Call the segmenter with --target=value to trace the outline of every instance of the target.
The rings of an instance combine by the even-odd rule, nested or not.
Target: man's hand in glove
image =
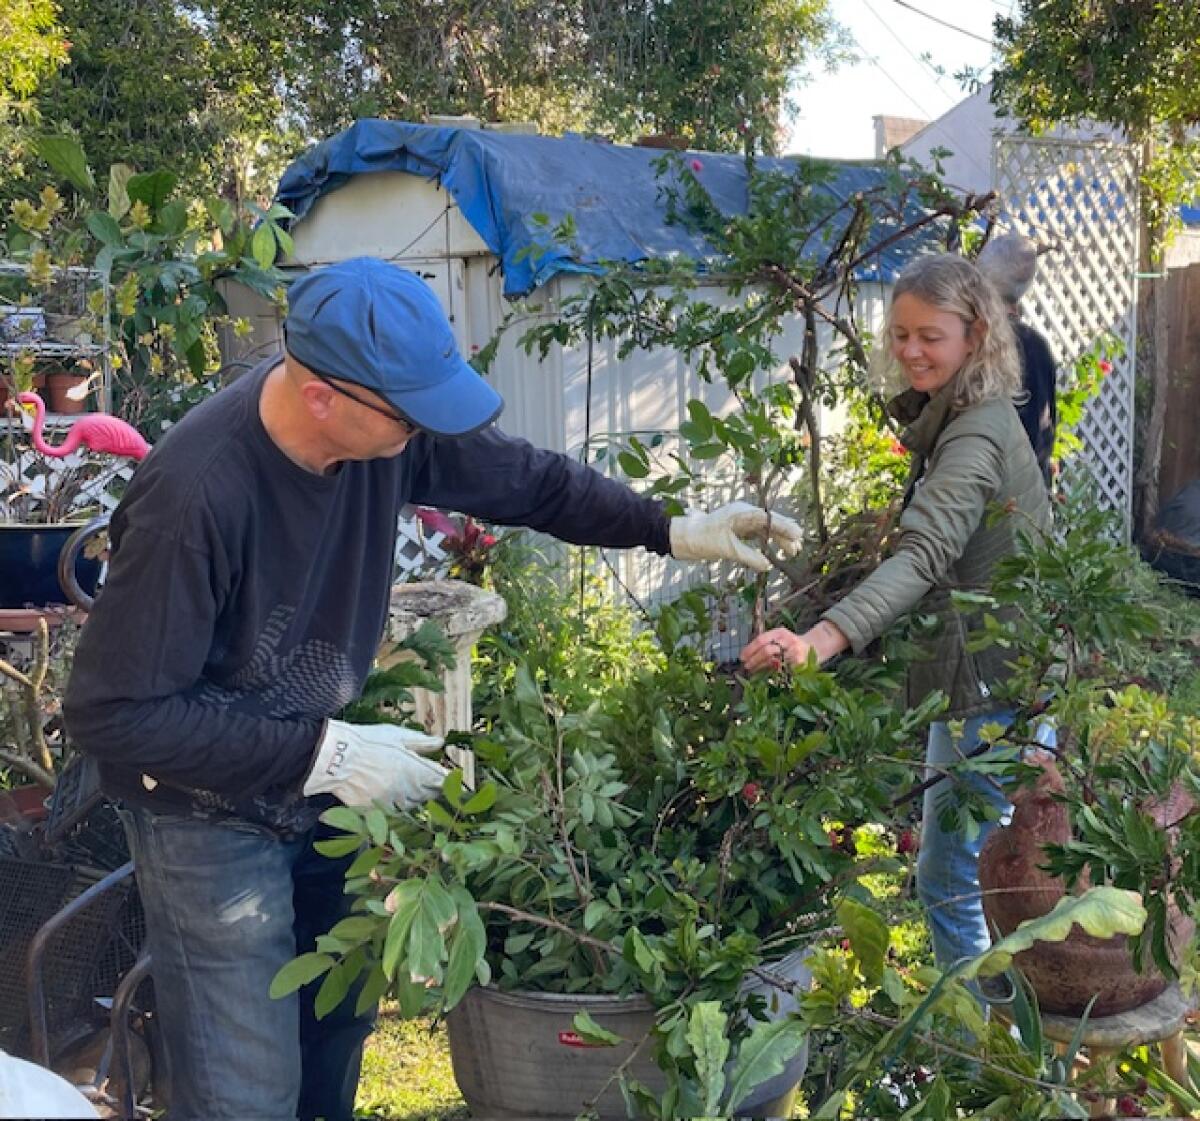
[[[378,802],[395,805],[403,809],[420,805],[437,795],[448,771],[435,762],[421,756],[442,748],[443,739],[391,724],[359,725],[330,719],[314,756],[313,765],[302,789],[305,795],[332,794],[346,806],[363,807]]]
[[[746,544],[745,538],[771,539],[785,556],[795,555],[801,545],[802,533],[800,525],[791,518],[738,501],[723,506],[710,513],[691,512],[685,516],[671,519],[669,526],[671,555],[677,559],[688,561],[713,561],[726,560],[738,562],[758,572],[765,572],[771,566],[765,555],[758,549]]]

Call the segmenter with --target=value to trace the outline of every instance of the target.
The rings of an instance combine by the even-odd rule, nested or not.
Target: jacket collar
[[[927,459],[942,431],[952,418],[954,385],[953,381],[932,395],[912,389],[904,391],[889,402],[887,408],[888,414],[906,426],[900,438],[903,445],[921,459]]]

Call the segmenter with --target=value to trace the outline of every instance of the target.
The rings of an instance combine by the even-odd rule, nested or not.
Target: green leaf
[[[313,842],[313,847],[319,854],[331,858],[337,858],[354,852],[361,846],[362,842],[358,836],[342,836]]]
[[[441,980],[441,964],[445,957],[445,941],[439,925],[436,913],[429,905],[427,898],[421,898],[412,921],[408,941],[408,951],[406,959],[408,977],[419,983]]]
[[[689,1017],[686,1038],[693,1054],[703,1099],[702,1116],[715,1117],[720,1114],[720,1104],[725,1084],[724,1065],[729,1053],[729,1042],[726,1036],[727,1018],[718,1001],[702,1001],[693,1006]]]
[[[356,1017],[363,1017],[370,1010],[376,1006],[388,988],[388,978],[380,968],[375,967],[368,976],[356,999],[355,1012]]]
[[[615,1046],[625,1042],[621,1036],[603,1027],[596,1022],[586,1009],[578,1011],[573,1019],[573,1026],[575,1031],[585,1043],[598,1046]]]
[[[348,961],[343,961],[330,970],[317,993],[313,1007],[316,1018],[321,1019],[338,1006],[348,993],[352,981],[362,967],[352,967]]]
[[[256,227],[251,244],[251,253],[256,263],[262,268],[266,269],[273,265],[276,254],[276,241],[270,226],[264,223]]]
[[[364,915],[352,915],[341,920],[329,931],[329,935],[355,945],[364,942],[371,938],[383,926],[377,918]]]
[[[182,200],[172,200],[164,204],[160,210],[156,224],[156,232],[170,238],[177,237],[182,234],[186,226],[187,218],[187,204]]]
[[[889,928],[881,917],[868,907],[849,897],[839,900],[836,910],[838,920],[846,932],[867,984],[873,988],[880,983],[889,942]]]
[[[343,806],[335,806],[323,812],[320,820],[332,828],[359,835],[364,836],[366,832],[362,814],[356,810]]]
[[[39,157],[57,174],[64,178],[82,194],[89,196],[95,192],[95,181],[84,151],[77,141],[67,136],[42,135],[34,138],[33,147]]]
[[[714,430],[713,418],[708,408],[701,400],[692,399],[687,402],[687,410],[692,424],[697,432],[705,439],[712,437]]]
[[[448,802],[458,810],[462,810],[463,778],[463,773],[460,768],[449,772],[443,782],[442,793]]]
[[[463,814],[474,815],[483,813],[490,809],[496,802],[499,790],[493,782],[486,782],[474,796],[470,798],[462,808]]]
[[[152,172],[131,175],[125,185],[131,202],[141,201],[154,215],[164,205],[176,186],[177,178],[173,173],[165,170],[160,170]]]
[[[617,456],[618,463],[621,468],[630,478],[639,479],[646,478],[649,474],[649,465],[645,460],[629,451],[620,451]]]
[[[410,879],[396,886],[389,895],[388,902],[394,908],[385,940],[382,962],[383,971],[389,979],[397,974],[401,962],[406,960],[409,934],[418,906],[421,888],[421,880]]]
[[[122,234],[119,224],[109,213],[102,211],[94,211],[86,218],[86,225],[88,229],[96,239],[106,245],[117,246],[122,244]]]
[[[483,958],[486,950],[486,932],[474,902],[464,890],[460,889],[454,893],[458,909],[458,921],[451,941],[443,993],[444,1007],[448,1010],[459,1002],[475,977],[478,964]]]
[[[849,1091],[839,1090],[830,1095],[825,1101],[817,1113],[812,1116],[812,1121],[838,1121],[841,1115],[843,1106],[849,1096]]]
[[[778,1074],[803,1045],[807,1032],[806,1024],[797,1019],[785,1018],[773,1021],[757,1023],[749,1035],[741,1044],[730,1077],[729,1102],[734,1109],[757,1086]]]
[[[420,1014],[424,1006],[427,994],[427,990],[423,982],[416,982],[401,974],[397,976],[392,984],[392,988],[399,1005],[402,1018],[410,1019]]]
[[[309,952],[300,955],[290,961],[281,968],[272,980],[269,991],[271,998],[278,999],[299,989],[330,969],[334,964],[334,960],[329,954]]]
[[[377,846],[363,849],[346,870],[345,875],[346,879],[367,875],[371,872],[380,861],[383,854],[383,849]]]
[[[389,830],[387,817],[379,807],[373,807],[366,813],[365,824],[373,844],[381,846],[387,843]]]
[[[585,909],[583,920],[584,931],[591,931],[602,918],[611,912],[609,905],[602,900],[591,900]]]
[[[1023,922],[1009,935],[991,947],[988,951],[965,966],[961,975],[966,980],[978,975],[987,976],[1002,972],[1009,967],[1015,954],[1029,948],[1037,941],[1061,942],[1067,938],[1073,925],[1077,924],[1094,937],[1105,939],[1118,934],[1134,935],[1140,933],[1148,915],[1138,893],[1108,886],[1098,886],[1079,896],[1067,896],[1060,900],[1048,914]]]

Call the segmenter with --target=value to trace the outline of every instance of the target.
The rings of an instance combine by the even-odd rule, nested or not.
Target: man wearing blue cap
[[[121,800],[147,917],[158,1017],[171,1065],[171,1119],[352,1118],[361,1049],[373,1017],[355,1017],[351,1000],[317,1022],[310,992],[273,1001],[267,991],[277,970],[345,915],[344,864],[314,854],[318,814],[332,802],[414,806],[438,794],[445,771],[428,757],[442,740],[393,725],[355,726],[332,717],[361,691],[386,624],[397,519],[405,503],[432,505],[544,531],[572,543],[645,548],[685,560],[734,560],[762,571],[768,561],[744,537],[773,538],[789,553],[800,543],[796,523],[741,503],[672,519],[654,502],[564,456],[540,450],[493,428],[502,399],[458,354],[450,327],[433,292],[413,272],[363,257],[316,271],[292,285],[284,350],[187,414],[141,465],[112,520],[109,576],[81,636],[63,710],[73,743],[98,758],[106,793]]]

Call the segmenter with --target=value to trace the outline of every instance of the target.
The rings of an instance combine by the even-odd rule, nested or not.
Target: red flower
[[[893,455],[900,456],[908,455],[908,450],[898,439],[894,438],[890,441],[889,450]]]
[[[896,852],[901,855],[909,854],[915,851],[916,847],[916,837],[911,829],[905,828],[898,834],[896,845]]]
[[[1100,373],[1102,377],[1109,375],[1112,371],[1113,367],[1111,362],[1106,359],[1101,359],[1098,364]]]
[[[741,793],[743,799],[747,805],[754,805],[761,799],[761,791],[759,785],[754,782],[746,782],[743,787]]]
[[[497,542],[497,537],[491,534],[484,534],[481,538],[479,543],[483,549],[488,549],[494,546]]]
[[[690,167],[693,172],[698,172],[702,170],[703,165],[701,160],[697,159],[692,159],[689,164]]]
[[[416,518],[426,530],[433,532],[440,532],[448,538],[459,536],[459,527],[446,515],[439,511],[426,508],[416,508]]]

